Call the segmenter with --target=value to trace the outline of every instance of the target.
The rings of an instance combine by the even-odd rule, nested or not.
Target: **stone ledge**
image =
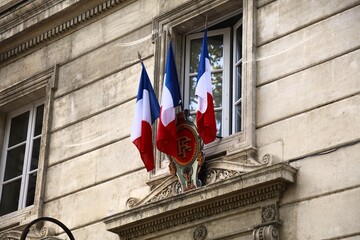
[[[108,230],[117,234],[123,239],[130,239],[142,236],[177,226],[193,221],[257,203],[271,199],[279,199],[285,190],[287,185],[296,181],[295,177],[297,170],[285,163],[281,163],[266,167],[247,173],[188,192],[129,210],[104,219],[107,229]]]

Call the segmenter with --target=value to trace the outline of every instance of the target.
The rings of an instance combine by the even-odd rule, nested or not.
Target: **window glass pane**
[[[241,131],[242,130],[242,126],[241,119],[242,115],[241,102],[239,104],[235,106],[235,127],[234,131],[237,132]]]
[[[222,78],[222,72],[218,73],[213,73],[212,76],[212,83],[213,97],[214,107],[221,107],[222,105]],[[190,85],[189,94],[189,110],[192,111],[196,111],[197,109],[197,99],[195,95],[195,91],[197,78],[198,77],[194,76],[190,78],[190,82],[189,87]]]
[[[195,90],[196,86],[197,76],[192,76],[194,77],[190,77],[189,90],[189,107],[188,107],[190,111],[196,111],[197,109],[197,98],[195,96]]]
[[[41,105],[37,107],[36,112],[35,128],[34,132],[34,136],[40,135],[41,134],[43,119],[44,105]]]
[[[28,127],[29,113],[30,112],[26,112],[22,114],[13,118],[12,117],[11,124],[10,134],[9,143],[9,147],[13,146],[26,140]]]
[[[212,69],[222,69],[223,67],[223,35],[216,35],[218,36],[214,36],[208,37],[208,50],[209,54],[210,62],[212,66]]]
[[[216,124],[217,131],[216,135],[218,136],[222,136],[222,130],[221,132],[222,124],[222,111],[217,111],[215,112]]]
[[[25,151],[25,144],[21,146],[17,147],[8,151],[6,161],[5,174],[4,181],[11,179],[18,176],[22,175],[24,159]]]
[[[30,171],[34,170],[38,168],[38,163],[40,147],[41,138],[38,138],[34,140],[33,143],[32,155],[31,162]]]
[[[242,23],[236,30],[236,44],[235,42],[236,46],[236,61],[240,61],[238,60],[242,59]]]
[[[190,52],[190,73],[194,73],[198,71],[199,63],[200,56],[202,43],[202,39],[195,39],[191,41]]]
[[[1,198],[0,207],[0,216],[4,215],[17,210],[18,208],[21,183],[21,178],[17,180],[12,182],[4,185],[3,186]]]
[[[223,91],[222,83],[223,85],[222,76],[222,72],[218,73],[216,73],[212,74],[212,83],[213,97],[214,107],[221,107],[222,105],[222,89]]]
[[[209,54],[210,62],[212,66],[212,69],[222,69],[223,67],[223,35],[218,35],[216,36],[212,36],[208,37],[208,50]],[[190,73],[194,73],[198,71],[199,66],[199,62],[201,50],[202,42],[202,38],[200,39],[195,39],[191,41],[190,52]]]
[[[37,173],[35,172],[36,173],[32,173],[29,177],[28,189],[27,192],[26,207],[32,205],[33,205],[34,201],[35,191],[36,183]]]

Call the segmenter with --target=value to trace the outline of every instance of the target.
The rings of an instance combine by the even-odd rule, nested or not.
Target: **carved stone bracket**
[[[275,225],[267,225],[258,228],[254,230],[253,235],[253,239],[256,240],[279,240],[279,231],[277,226]]]
[[[267,205],[261,207],[261,219],[262,223],[254,227],[253,235],[253,239],[256,240],[278,240],[280,239],[279,232],[279,228],[280,228],[282,224],[279,218],[278,201],[275,202],[275,203]]]
[[[35,225],[31,227],[27,237],[28,240],[61,240],[61,238],[54,237],[55,235],[55,231],[53,228],[49,227],[42,227],[38,228]],[[18,230],[11,230],[4,233],[0,234],[0,240],[16,240],[20,239],[22,232]]]

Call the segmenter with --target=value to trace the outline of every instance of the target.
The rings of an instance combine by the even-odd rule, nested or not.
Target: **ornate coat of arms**
[[[176,117],[177,133],[177,149],[178,153],[177,157],[170,157],[171,161],[169,166],[171,174],[178,177],[184,192],[201,186],[202,184],[198,178],[198,174],[202,165],[204,161],[203,146],[203,142],[198,134],[195,126],[192,122],[187,120],[186,116],[186,112],[179,112]]]

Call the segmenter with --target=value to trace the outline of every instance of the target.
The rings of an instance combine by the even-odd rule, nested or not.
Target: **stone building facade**
[[[0,239],[20,239],[21,231],[33,220],[43,216],[58,219],[67,226],[78,240],[93,239],[257,239],[317,240],[322,239],[360,239],[360,142],[360,0],[354,0],[172,0],[3,0],[0,4]],[[203,187],[183,193],[176,178],[169,174],[167,157],[155,150],[156,168],[151,174],[146,171],[136,148],[129,139],[141,68],[138,52],[145,65],[157,95],[161,96],[165,60],[168,43],[172,39],[185,106],[192,109],[192,88],[199,43],[207,18],[210,52],[212,60],[215,103],[219,138],[204,147],[206,161],[200,176]],[[31,229],[28,239],[67,239],[64,231],[56,225],[46,222]]]

